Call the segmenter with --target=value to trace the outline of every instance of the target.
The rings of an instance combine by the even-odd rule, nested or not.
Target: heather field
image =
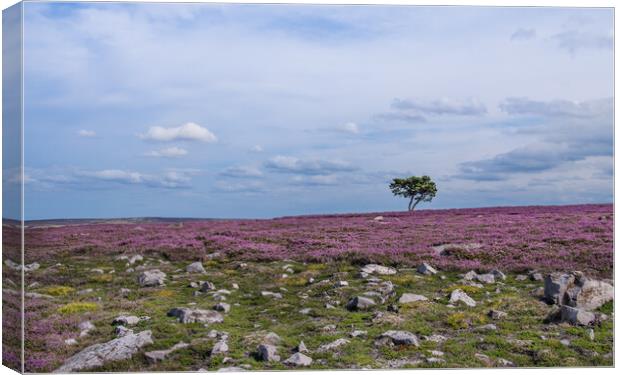
[[[36,222],[27,222],[25,279],[26,301],[26,371],[80,371],[249,370],[303,368],[326,369],[444,367],[586,366],[613,366],[613,224],[613,205],[515,207],[295,217],[260,220],[190,220],[136,219]],[[4,282],[3,296],[7,323],[4,335],[4,363],[18,365],[19,265],[12,263],[11,240],[17,241],[15,227],[5,223]]]

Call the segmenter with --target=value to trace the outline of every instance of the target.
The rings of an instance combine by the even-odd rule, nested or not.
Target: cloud
[[[177,170],[170,170],[158,175],[144,174],[139,172],[116,169],[105,169],[107,170],[87,171],[78,171],[74,174],[80,178],[127,185],[140,185],[149,187],[166,188],[188,188],[191,180],[190,175],[195,173],[191,171]]]
[[[235,166],[226,169],[220,174],[227,177],[240,178],[255,178],[262,177],[263,173],[257,168],[249,166]]]
[[[265,191],[264,185],[259,181],[248,181],[237,183],[231,183],[227,181],[217,181],[214,186],[214,191],[224,193],[260,193]]]
[[[302,160],[294,157],[278,155],[265,163],[265,167],[275,172],[284,173],[289,173],[307,175],[325,175],[336,172],[350,172],[359,169],[343,161],[337,160],[326,160],[314,159]]]
[[[292,180],[293,184],[297,185],[310,186],[330,186],[337,185],[341,182],[337,175],[322,175],[300,176],[294,176]]]
[[[596,100],[584,101],[571,101],[563,100],[541,101],[532,100],[524,97],[513,98],[506,98],[499,106],[502,111],[511,114],[518,114],[537,115],[553,117],[570,117],[585,118],[594,117],[611,114],[613,110],[613,99],[609,98]]]
[[[168,147],[170,148],[166,148],[158,150],[151,151],[145,154],[146,156],[155,157],[161,157],[172,158],[184,156],[188,154],[187,150],[177,147]]]
[[[359,134],[360,130],[357,124],[353,122],[349,122],[339,126],[338,129],[340,131],[352,134]]]
[[[395,112],[391,112],[387,113],[383,113],[375,115],[374,116],[375,119],[390,121],[398,121],[410,123],[423,123],[427,121],[426,117],[419,115],[405,113]]]
[[[512,41],[527,40],[532,39],[536,37],[536,30],[532,28],[527,29],[521,28],[519,28],[511,35],[510,40]]]
[[[569,30],[552,36],[551,39],[557,43],[558,47],[567,51],[572,55],[576,54],[578,50],[587,49],[592,49],[613,50],[613,35],[598,35],[575,30]]]
[[[199,141],[209,143],[217,142],[217,137],[210,131],[206,128],[192,122],[189,122],[185,124],[177,127],[169,127],[167,128],[158,126],[150,127],[146,134],[141,134],[140,138],[148,140],[161,141],[173,141],[178,140]]]
[[[264,148],[260,145],[255,145],[249,149],[251,150],[249,151],[259,153],[264,151]]]
[[[435,116],[446,115],[475,116],[484,115],[487,111],[486,107],[482,103],[475,99],[459,100],[448,98],[442,98],[434,100],[413,100],[401,99],[395,98],[390,106],[394,109],[402,111],[413,111],[423,115],[437,115]]]
[[[81,137],[94,137],[96,136],[96,132],[95,131],[82,129],[78,131],[78,135]]]

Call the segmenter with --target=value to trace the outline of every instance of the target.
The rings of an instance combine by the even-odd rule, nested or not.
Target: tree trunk
[[[416,200],[415,203],[414,202],[412,206],[413,199],[414,198],[412,198],[409,204],[409,211],[413,211],[418,203],[422,200],[420,199]]]
[[[412,206],[414,198],[412,197],[411,196],[408,206],[408,211],[412,211]]]

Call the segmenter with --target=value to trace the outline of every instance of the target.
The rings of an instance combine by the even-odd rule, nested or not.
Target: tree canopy
[[[417,204],[422,201],[430,202],[437,192],[437,188],[435,182],[433,182],[429,176],[424,175],[420,177],[416,176],[413,176],[405,178],[394,178],[390,185],[389,184],[390,189],[395,196],[402,196],[409,199],[408,211],[413,211]]]

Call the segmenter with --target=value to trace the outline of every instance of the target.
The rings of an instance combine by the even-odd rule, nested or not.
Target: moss
[[[54,296],[61,297],[67,296],[74,293],[75,292],[75,288],[67,286],[52,286],[41,289],[43,290],[41,291],[46,294]]]
[[[73,302],[62,306],[57,309],[58,312],[62,314],[71,314],[87,312],[98,310],[99,306],[95,303],[89,302]]]

